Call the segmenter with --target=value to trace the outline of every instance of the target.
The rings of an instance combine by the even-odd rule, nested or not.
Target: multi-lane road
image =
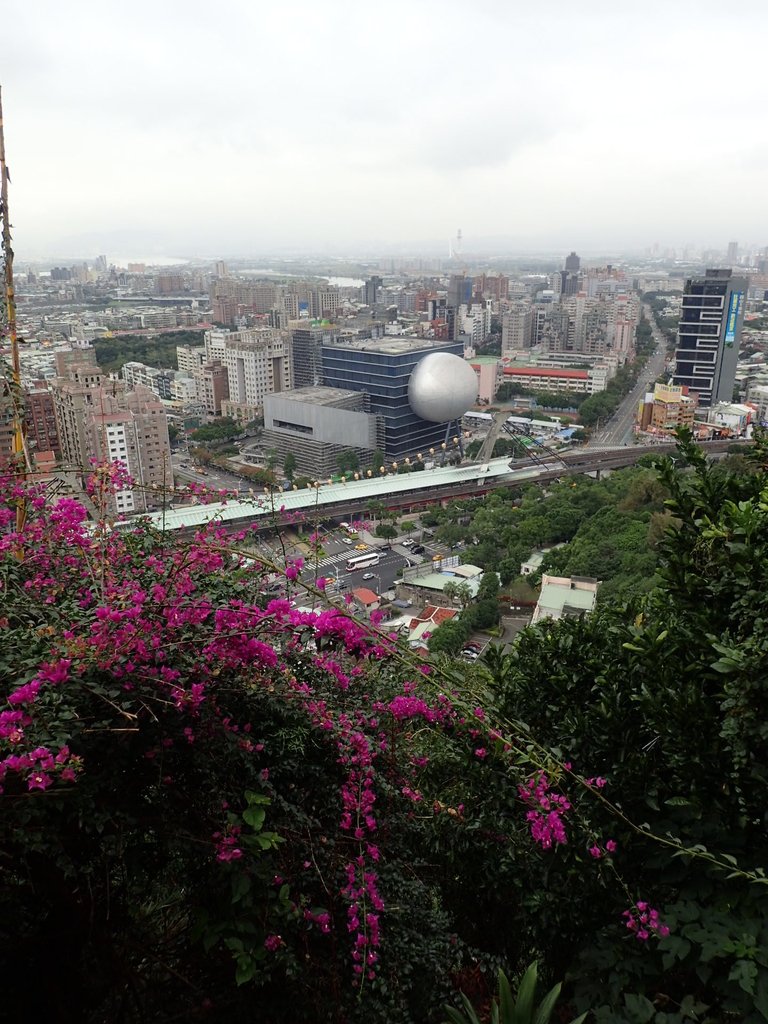
[[[617,446],[631,443],[634,438],[634,424],[639,404],[651,384],[660,376],[664,369],[666,361],[666,340],[657,327],[649,307],[644,307],[645,315],[652,329],[652,335],[656,346],[648,362],[641,372],[637,385],[625,398],[610,420],[595,432],[587,444],[588,448]]]

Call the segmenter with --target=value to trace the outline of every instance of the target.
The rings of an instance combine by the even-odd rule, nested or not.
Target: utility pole
[[[16,307],[13,274],[13,251],[11,243],[11,229],[8,200],[9,175],[6,161],[2,104],[2,91],[0,87],[0,194],[1,254],[3,267],[3,299],[4,313],[1,334],[7,334],[11,350],[11,379],[8,384],[13,411],[14,434],[13,439],[13,467],[21,480],[25,480],[28,460],[24,434],[24,421],[19,350],[16,322]],[[17,530],[21,530],[24,522],[26,506],[21,498],[17,504]]]

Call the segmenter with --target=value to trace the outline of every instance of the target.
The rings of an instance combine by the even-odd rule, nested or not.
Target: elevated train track
[[[338,501],[332,494],[321,504],[313,503],[309,497],[303,508],[290,510],[294,514],[299,511],[312,522],[341,518],[351,518],[365,511],[372,498],[389,509],[405,512],[464,497],[479,497],[496,490],[518,486],[525,483],[546,483],[564,476],[596,473],[623,468],[634,464],[645,456],[671,454],[677,449],[673,442],[654,445],[597,449],[583,448],[556,455],[551,461],[539,461],[534,465],[524,459],[512,460],[506,473],[490,476],[483,472],[488,468],[476,463],[477,473],[467,473],[469,466],[463,466],[464,478],[450,483],[437,483],[429,477],[430,471],[411,475],[408,481],[412,486],[389,495],[376,491],[364,496],[346,495],[340,487]],[[257,531],[273,531],[279,528],[281,495],[278,491],[268,499],[261,499],[260,507],[244,501],[238,508],[236,502],[223,506],[191,506],[186,509],[176,509],[165,517],[160,511],[149,517],[156,527],[163,528],[164,518],[168,519],[165,528],[184,535],[199,529],[207,519],[218,520],[225,529],[239,530],[248,525]],[[702,447],[713,456],[723,455],[735,443],[731,440],[703,442]],[[185,510],[198,521],[183,522]],[[210,516],[204,516],[204,509],[210,509]]]

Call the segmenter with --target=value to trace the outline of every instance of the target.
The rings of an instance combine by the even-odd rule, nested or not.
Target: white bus
[[[346,564],[346,571],[351,572],[371,566],[379,564],[381,556],[378,552],[370,552],[358,555],[349,558]]]

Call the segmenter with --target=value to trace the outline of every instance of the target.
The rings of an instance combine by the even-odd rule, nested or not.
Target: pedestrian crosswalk
[[[305,558],[305,570],[310,570],[316,568],[322,568],[329,567],[344,571],[347,559],[357,553],[353,550],[349,550],[333,555],[327,555],[317,560],[311,556]]]

